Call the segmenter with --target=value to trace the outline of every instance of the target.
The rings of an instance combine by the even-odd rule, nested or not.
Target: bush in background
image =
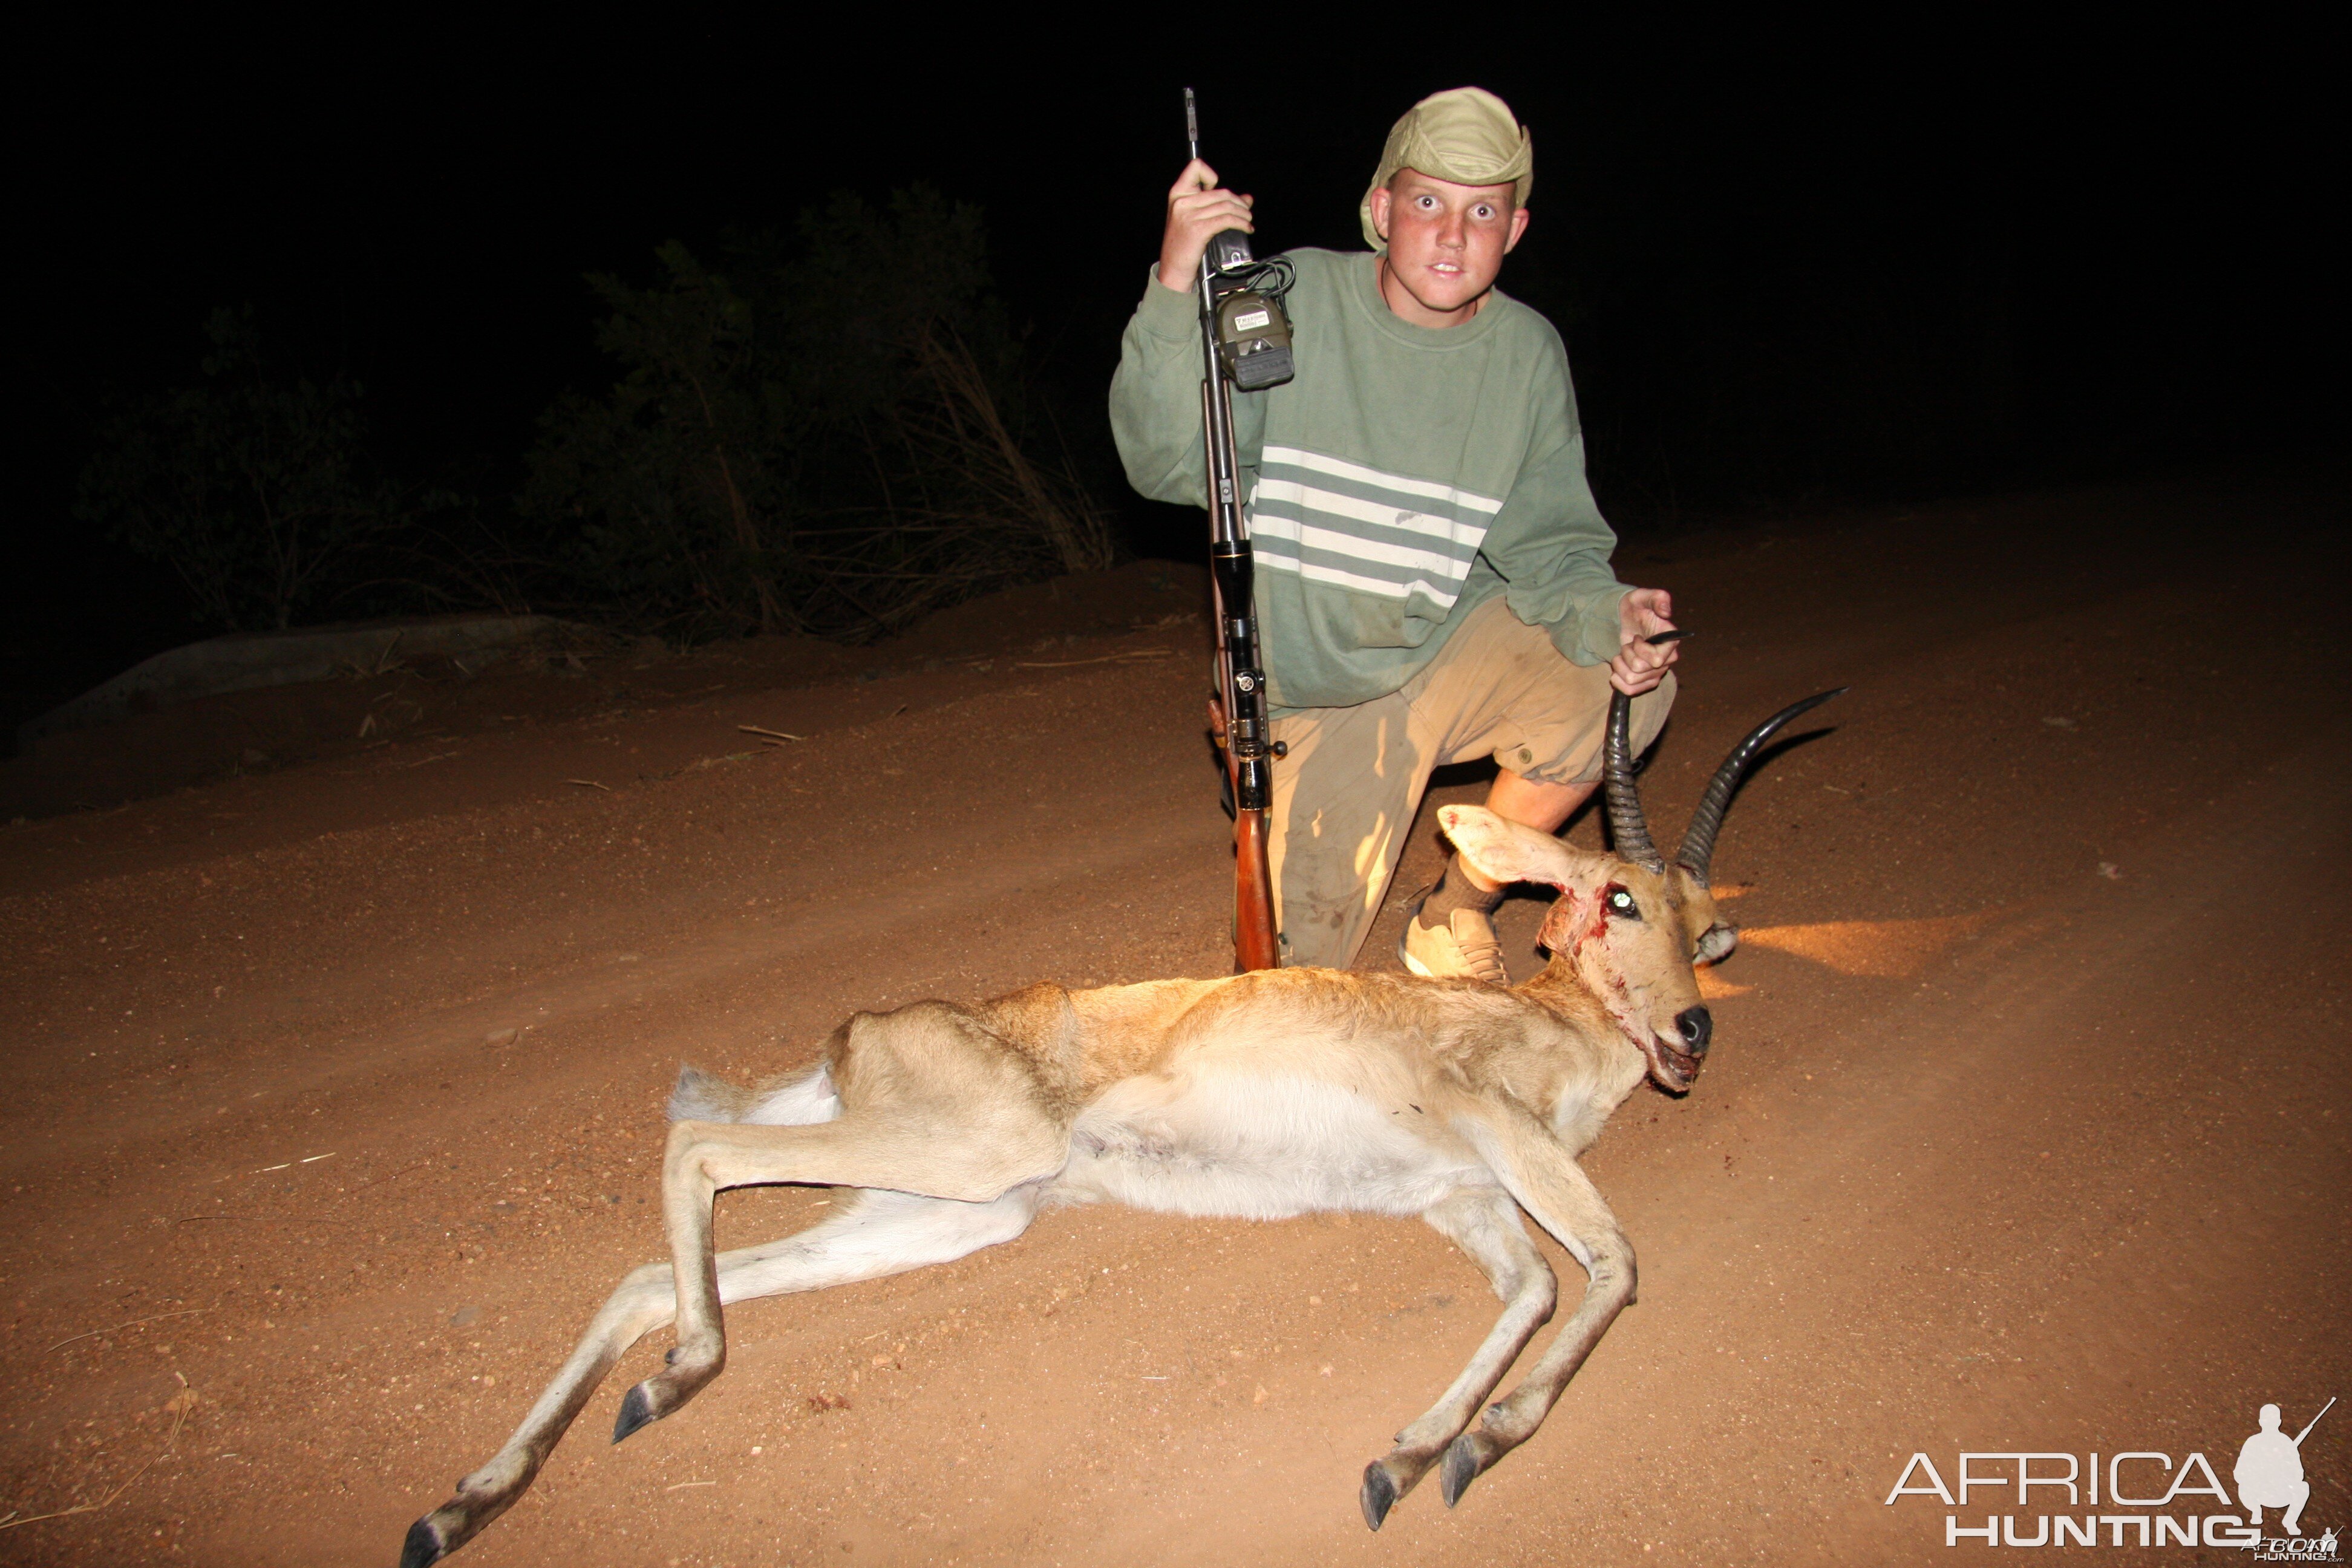
[[[1109,565],[1111,530],[1041,410],[1023,343],[991,289],[981,212],[919,190],[896,194],[885,209],[845,195],[802,217],[795,235],[738,237],[710,268],[677,242],[658,250],[664,276],[641,288],[604,276],[591,280],[610,312],[598,335],[622,374],[603,395],[567,396],[546,414],[519,505],[525,520],[562,542],[561,565],[574,593],[629,624],[687,637],[722,632],[798,633],[858,642],[896,630],[929,611],[1008,582]]]
[[[276,372],[265,363],[251,311],[221,310],[208,322],[203,384],[129,403],[110,421],[82,476],[75,515],[171,567],[187,586],[202,623],[224,631],[284,629],[332,598],[364,552],[402,524],[414,510],[370,463],[362,388],[346,377],[320,380]]]
[[[250,310],[215,312],[199,384],[121,405],[83,472],[76,514],[176,572],[205,625],[226,631],[282,628],[308,620],[431,609],[550,610],[684,641],[749,633],[799,634],[859,643],[897,630],[929,612],[999,585],[1111,564],[1110,521],[1086,489],[1041,398],[1035,362],[992,291],[981,212],[917,189],[879,206],[845,195],[803,216],[793,233],[730,239],[709,267],[680,243],[659,247],[660,274],[641,287],[606,275],[589,279],[606,312],[596,339],[620,373],[604,391],[564,396],[544,414],[511,509],[394,483],[376,463],[360,384],[286,371],[266,355]]]

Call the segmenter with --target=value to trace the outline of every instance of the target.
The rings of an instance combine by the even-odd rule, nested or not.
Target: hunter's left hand
[[[1675,629],[1670,595],[1665,590],[1636,588],[1627,593],[1620,602],[1621,647],[1610,665],[1612,687],[1630,695],[1638,695],[1656,688],[1678,656],[1679,643],[1653,646],[1644,639],[1660,632]]]

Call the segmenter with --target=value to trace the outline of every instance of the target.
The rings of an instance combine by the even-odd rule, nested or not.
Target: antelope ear
[[[1728,956],[1738,943],[1738,928],[1722,915],[1711,890],[1686,865],[1677,864],[1670,868],[1670,883],[1686,931],[1691,932],[1695,963],[1706,966]]]
[[[1574,888],[1562,888],[1559,899],[1546,915],[1537,940],[1549,952],[1563,955],[1573,954],[1580,936],[1598,931],[1599,900]]]
[[[1446,834],[1460,853],[1485,877],[1498,883],[1532,882],[1568,890],[1590,882],[1592,857],[1583,855],[1551,836],[1505,819],[1481,806],[1451,804],[1441,808],[1438,816]]]

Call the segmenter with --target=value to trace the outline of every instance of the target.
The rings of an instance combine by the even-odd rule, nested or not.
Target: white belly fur
[[[1051,1186],[1049,1196],[1067,1201],[1110,1200],[1139,1208],[1195,1215],[1269,1219],[1334,1209],[1416,1215],[1458,1186],[1493,1184],[1493,1176],[1463,1142],[1446,1132],[1433,1138],[1423,1113],[1407,1105],[1385,1108],[1358,1090],[1305,1078],[1213,1071],[1120,1082],[1079,1115],[1072,1130],[1070,1163]]]

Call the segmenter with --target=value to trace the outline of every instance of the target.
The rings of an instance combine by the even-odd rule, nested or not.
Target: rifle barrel
[[[1278,936],[1274,925],[1266,818],[1271,794],[1269,727],[1255,605],[1253,561],[1235,447],[1232,391],[1218,353],[1216,274],[1204,249],[1196,274],[1202,363],[1202,426],[1206,449],[1212,574],[1218,612],[1218,707],[1224,732],[1222,737],[1234,806],[1236,886],[1234,930],[1237,968],[1248,971],[1278,966]],[[1198,158],[1197,112],[1192,89],[1185,89],[1188,137]]]
[[[2337,1400],[2332,1395],[2328,1402],[2305,1427],[2297,1435],[2294,1441],[2298,1447],[2309,1432],[2327,1412]]]

